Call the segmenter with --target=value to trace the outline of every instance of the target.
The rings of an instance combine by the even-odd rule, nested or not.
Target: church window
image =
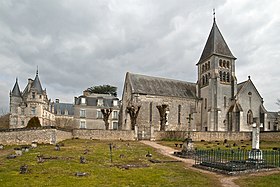
[[[226,64],[227,68],[229,68],[229,62],[228,60]]]
[[[208,84],[208,75],[206,73],[205,78],[205,84]]]
[[[222,67],[222,60],[220,58],[219,62],[219,66]]]
[[[230,82],[230,77],[229,72],[227,72],[226,79],[227,82]]]
[[[202,80],[202,85],[205,85],[205,77],[203,75]]]
[[[226,80],[226,72],[223,72],[223,77],[222,81],[225,82]]]
[[[210,68],[210,61],[208,61],[208,71]]]
[[[207,98],[205,98],[204,108],[207,109]]]
[[[203,63],[202,68],[202,72],[204,72],[205,67]]]
[[[181,123],[181,105],[178,105],[178,125],[182,124]]]
[[[226,62],[227,61],[223,60],[223,67],[226,67]]]
[[[253,123],[253,114],[251,110],[249,110],[247,114],[247,124],[249,125]]]
[[[220,70],[219,75],[220,77],[220,81],[222,81],[222,72]]]
[[[224,98],[224,107],[226,107],[227,99],[225,95]]]
[[[268,123],[268,129],[270,129],[270,120]]]
[[[32,99],[35,99],[35,92],[32,92]]]

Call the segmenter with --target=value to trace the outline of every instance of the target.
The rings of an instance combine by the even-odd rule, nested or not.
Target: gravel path
[[[198,171],[201,173],[204,173],[209,174],[218,178],[221,183],[222,186],[227,187],[240,187],[234,183],[233,180],[237,179],[239,177],[228,177],[224,175],[220,175],[209,171],[203,170],[196,168],[195,168],[191,166],[195,163],[193,159],[190,159],[180,158],[173,155],[174,151],[176,151],[176,150],[170,147],[164,146],[151,141],[139,141],[142,143],[150,146],[153,147],[159,151],[157,152],[159,152],[164,155],[170,157],[174,159],[179,160],[185,163],[188,168],[193,170]]]

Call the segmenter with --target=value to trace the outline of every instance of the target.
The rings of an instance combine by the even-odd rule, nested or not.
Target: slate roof
[[[21,97],[21,94],[18,83],[18,79],[16,79],[16,82],[12,90],[11,95],[14,96]]]
[[[278,116],[278,112],[267,112],[267,118],[274,119],[272,118],[276,119]]]
[[[76,104],[80,105],[81,103],[81,98],[85,98],[86,100],[86,105],[89,106],[97,106],[98,100],[98,99],[102,99],[103,101],[103,105],[101,106],[108,107],[112,107],[113,105],[113,100],[119,100],[118,98],[107,94],[96,94],[94,93],[88,96],[84,96],[84,95],[78,97],[77,100]]]
[[[60,111],[61,115],[65,115],[65,111],[67,110],[68,111],[68,115],[74,115],[74,105],[69,103],[54,103],[54,113],[57,114],[58,114],[58,111]]]
[[[245,81],[237,84],[237,92],[239,92],[245,84],[246,84],[248,80]]]
[[[38,74],[38,72],[37,70],[36,76],[33,82],[32,83],[31,88],[35,88],[39,94],[42,94],[43,92],[42,86],[41,85]]]
[[[132,89],[132,93],[144,94],[153,95],[169,96],[176,97],[182,97],[192,99],[196,98],[196,85],[197,84],[188,82],[177,80],[162,78],[143,75],[137,74],[133,74],[128,72],[127,74],[127,78],[129,81],[131,85]]]
[[[213,25],[209,35],[205,46],[199,61],[198,64],[200,63],[211,56],[211,55],[215,54],[231,58],[236,59],[231,52],[222,35],[216,23],[215,18],[213,24]]]

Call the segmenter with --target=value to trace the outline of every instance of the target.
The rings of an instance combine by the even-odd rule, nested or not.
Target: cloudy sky
[[[278,110],[275,99],[280,97],[280,10],[280,0],[151,0],[19,0],[0,0],[0,111],[8,111],[9,101],[9,93],[18,77],[21,91],[26,86],[28,78],[34,78],[38,65],[40,79],[43,87],[47,89],[48,97],[53,100],[59,98],[61,102],[73,102],[73,97],[81,95],[83,90],[93,85],[110,84],[118,87],[118,95],[121,97],[125,73],[130,72],[176,79],[192,82],[196,82],[197,76],[196,64],[199,59],[213,23],[212,9],[216,8],[216,21],[223,35],[233,54],[237,57],[236,66],[236,71],[238,82],[246,81],[249,74],[264,99],[266,108],[270,110]]]

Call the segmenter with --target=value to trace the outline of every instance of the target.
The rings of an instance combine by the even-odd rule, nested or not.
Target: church
[[[195,83],[158,77],[136,74],[128,72],[125,77],[120,118],[120,125],[123,130],[128,130],[133,129],[137,126],[139,136],[150,138],[149,137],[153,131],[213,131],[236,132],[244,132],[252,130],[252,124],[255,123],[260,126],[262,131],[267,129],[267,112],[263,104],[263,99],[249,76],[247,80],[238,83],[235,70],[235,64],[236,58],[231,51],[220,31],[214,18],[212,27],[204,48],[200,57],[196,64],[197,70],[197,82]],[[131,115],[128,111],[131,107],[138,108],[136,122],[134,125]]]

